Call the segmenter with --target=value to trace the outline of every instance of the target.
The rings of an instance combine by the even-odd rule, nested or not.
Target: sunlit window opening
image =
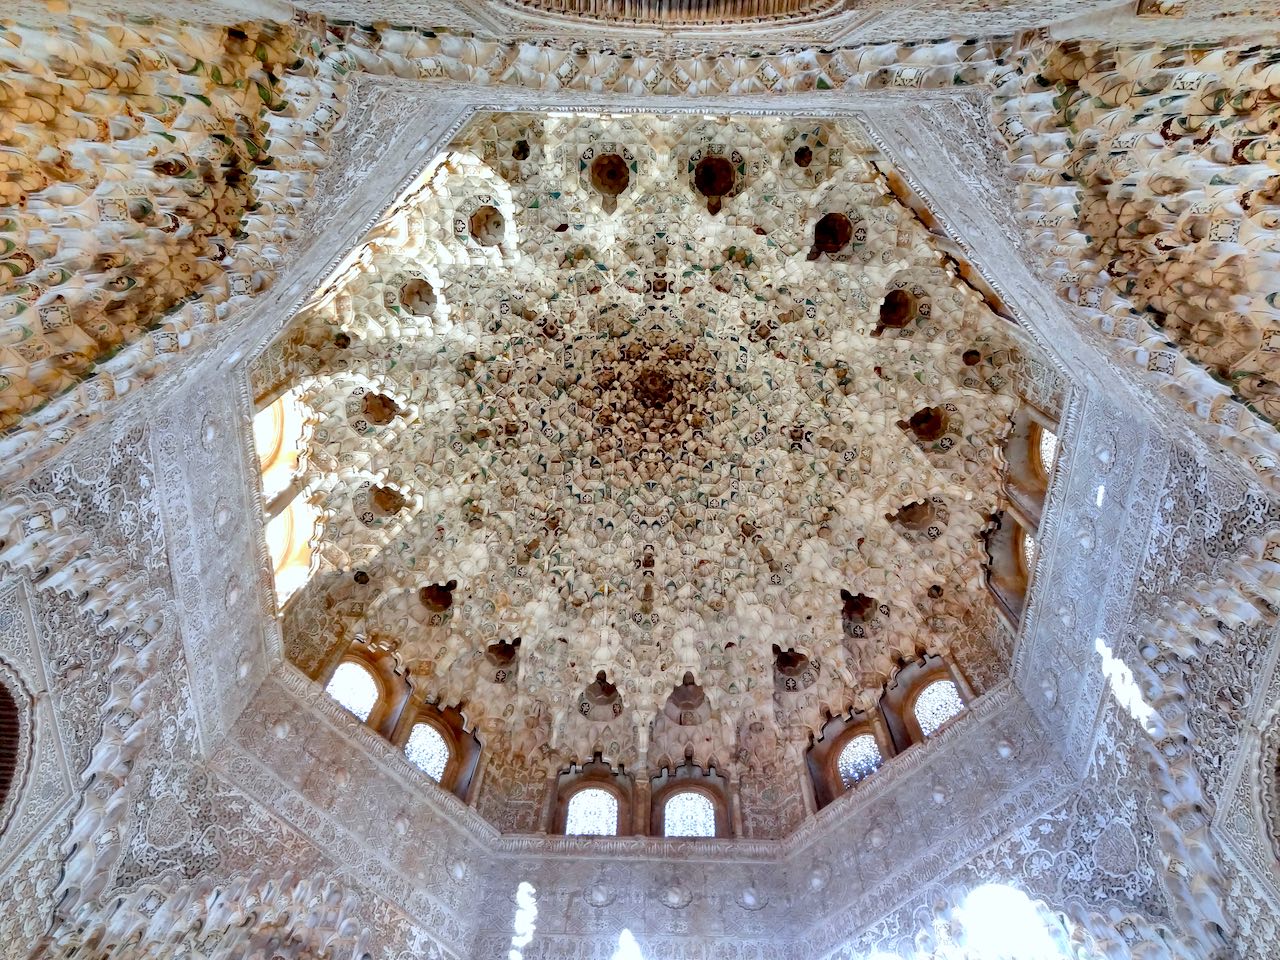
[[[944,724],[963,710],[963,704],[955,684],[949,680],[937,680],[927,685],[916,699],[914,710],[916,719],[923,734],[929,737]]]
[[[277,598],[281,604],[309,579],[312,556],[310,544],[318,518],[318,511],[301,495],[267,523],[265,534],[273,566]]]
[[[842,749],[837,761],[837,768],[843,784],[846,789],[868,776],[880,767],[883,759],[874,735],[868,734],[861,734],[850,739]]]
[[[591,836],[613,836],[617,834],[618,824],[618,802],[615,796],[607,790],[596,788],[588,788],[579,791],[571,797],[568,804],[565,831],[566,835]]]
[[[716,832],[715,811],[712,801],[705,795],[696,791],[684,791],[672,795],[665,803],[663,815],[664,836],[669,837],[714,837]]]
[[[359,664],[350,662],[340,664],[326,687],[326,692],[342,706],[363,721],[367,720],[378,699],[379,691],[377,682],[369,670]]]
[[[411,762],[438,783],[442,777],[449,758],[449,749],[444,737],[433,725],[426,723],[417,723],[413,727],[405,746],[405,755]]]
[[[1042,469],[1047,476],[1052,473],[1058,451],[1059,441],[1057,434],[1047,428],[1041,427],[1039,431],[1038,456]]]
[[[1034,569],[1038,548],[1038,543],[1035,537],[1026,531],[1022,531],[1021,540],[1022,557],[1026,571],[1030,574]]]
[[[261,468],[264,499],[269,502],[289,486],[298,468],[304,420],[301,406],[291,390],[255,415],[253,425],[254,442]]]

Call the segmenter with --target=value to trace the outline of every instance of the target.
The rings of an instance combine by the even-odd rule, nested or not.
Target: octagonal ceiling
[[[290,390],[304,408],[302,472],[293,489],[319,512],[310,581],[285,607],[285,647],[292,661],[315,677],[355,640],[395,654],[421,697],[461,709],[483,738],[490,768],[516,792],[596,753],[630,770],[654,773],[688,758],[743,779],[743,802],[778,807],[766,831],[780,835],[797,822],[795,763],[828,716],[872,706],[900,663],[926,653],[953,658],[980,692],[1004,671],[993,650],[997,619],[985,585],[983,535],[998,506],[1000,459],[1026,348],[1019,333],[966,284],[922,221],[892,193],[881,159],[854,125],[829,120],[685,115],[487,114],[472,121],[253,368],[255,395],[261,405]]]

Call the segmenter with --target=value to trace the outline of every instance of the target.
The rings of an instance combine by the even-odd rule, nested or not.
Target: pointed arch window
[[[927,737],[932,735],[948,721],[963,710],[963,703],[955,683],[950,680],[938,680],[930,683],[921,690],[914,703],[914,715],[922,733]]]
[[[348,661],[340,664],[326,687],[326,692],[342,706],[363,721],[367,721],[379,698],[380,690],[376,679],[368,669],[357,663]]]
[[[663,817],[664,835],[668,837],[716,837],[715,805],[708,796],[698,790],[686,790],[672,794],[664,805]]]
[[[857,735],[849,739],[842,749],[837,760],[837,768],[843,785],[847,789],[876,771],[884,760],[874,735],[866,733]]]
[[[617,836],[619,807],[617,798],[608,790],[596,787],[579,790],[569,799],[565,824],[565,834],[572,836]]]
[[[436,727],[430,723],[421,722],[414,724],[404,749],[405,755],[411,762],[439,784],[442,779],[450,757],[450,749],[444,737]]]
[[[1011,630],[1017,630],[1026,609],[1034,569],[1038,561],[1044,511],[1054,471],[1063,449],[1055,418],[1028,401],[1020,407],[1013,418],[1012,428],[1005,441],[1001,485],[1002,507],[992,518],[994,522],[984,533],[987,557],[986,572],[988,588],[996,600],[996,611]]]

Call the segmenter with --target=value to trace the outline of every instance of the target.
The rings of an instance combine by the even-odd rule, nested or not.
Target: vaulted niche
[[[20,703],[21,694],[4,682],[5,674],[0,672],[0,834],[4,831],[10,814],[16,805],[16,793],[18,789],[24,750],[23,711],[24,704]]]

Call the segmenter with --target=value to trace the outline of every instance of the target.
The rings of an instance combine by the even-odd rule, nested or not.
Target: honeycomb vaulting
[[[295,230],[293,220],[315,169],[325,162],[320,148],[338,117],[311,68],[298,58],[299,37],[288,25],[248,24],[245,29],[175,24],[154,31],[128,24],[76,19],[51,32],[15,23],[0,24],[0,368],[0,471],[18,470],[66,440],[68,421],[84,422],[155,374],[172,356],[200,341],[233,298],[241,302],[268,286]]]
[[[738,774],[761,789],[832,715],[873,704],[900,657],[944,652],[963,665],[989,657],[994,620],[984,586],[982,532],[997,504],[997,449],[1015,405],[1013,329],[957,277],[919,220],[890,194],[868,147],[851,128],[783,119],[487,115],[467,128],[437,167],[367,239],[356,259],[298,318],[257,381],[261,398],[295,384],[309,421],[304,495],[320,510],[319,571],[288,612],[286,642],[295,661],[316,676],[356,638],[395,652],[422,696],[463,710],[485,733],[491,763],[520,783],[544,783],[549,772],[597,753],[630,769],[656,771],[686,758]],[[688,673],[697,686],[674,694]]]

